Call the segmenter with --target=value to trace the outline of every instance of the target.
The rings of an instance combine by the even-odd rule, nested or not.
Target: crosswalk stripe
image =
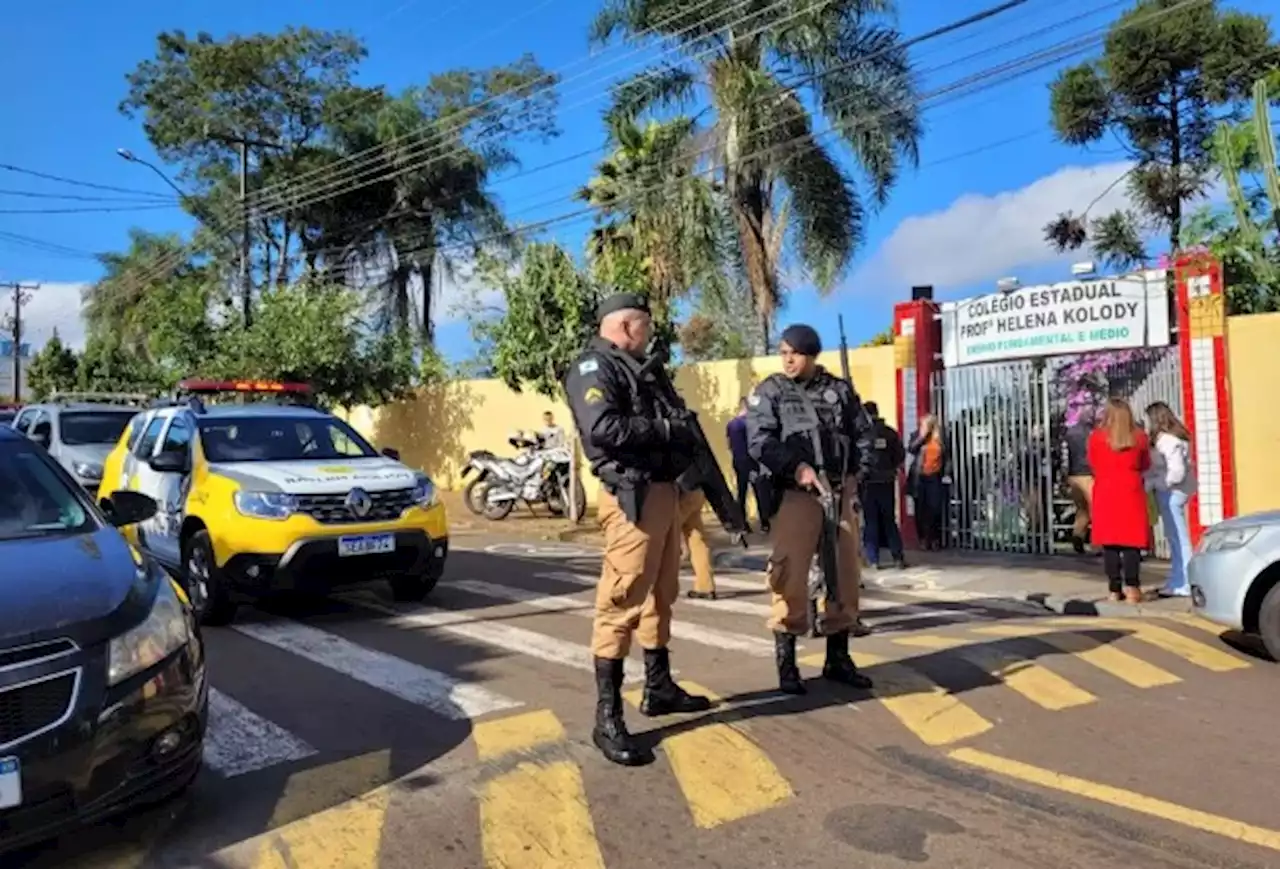
[[[969,639],[926,634],[896,638],[893,642],[900,645],[934,650],[957,649],[960,654],[998,678],[1009,688],[1044,708],[1056,711],[1095,702],[1096,697],[1034,661],[1029,661],[1000,649],[973,644]]]
[[[1106,619],[1092,618],[1064,618],[1052,620],[1051,624],[1105,628],[1132,635],[1135,639],[1156,647],[1196,665],[1214,672],[1227,672],[1251,667],[1249,663],[1231,654],[1198,641],[1191,639],[1176,631],[1155,625],[1138,618]]]
[[[568,613],[588,618],[594,618],[594,605],[590,602],[566,596],[544,596],[524,589],[476,580],[459,580],[450,582],[451,586],[483,596],[519,602],[543,611]],[[732,633],[681,621],[677,618],[672,622],[671,631],[673,636],[682,640],[727,651],[738,652],[755,657],[772,658],[774,653],[774,643],[764,638]]]
[[[873,695],[887,710],[924,743],[931,746],[947,745],[985,733],[993,727],[992,723],[923,674],[904,663],[892,662],[878,656],[853,652],[852,656],[859,669],[870,670],[874,682]],[[823,665],[824,655],[820,653],[801,658],[800,663],[817,668]]]
[[[385,816],[390,803],[390,788],[384,784],[362,793],[351,794],[343,801],[333,805],[330,780],[348,781],[353,777],[385,782],[389,779],[390,752],[382,751],[290,776],[266,832],[257,843],[257,853],[251,869],[379,869],[380,845]],[[340,764],[352,768],[350,772],[334,770]],[[215,856],[215,865],[228,865]]]
[[[446,674],[417,665],[403,659],[369,649],[330,633],[297,622],[280,621],[234,624],[233,629],[259,641],[292,653],[451,719],[463,720],[521,706],[521,702],[501,695],[477,685],[459,682]]]
[[[509,651],[513,651],[554,664],[588,672],[594,672],[593,656],[589,646],[568,641],[512,625],[477,621],[470,614],[433,608],[398,609],[364,596],[351,595],[344,599],[358,606],[388,615],[388,623],[401,627],[420,629],[434,629],[478,643]],[[638,661],[629,658],[624,661],[624,677],[627,682],[634,682],[644,677]]]
[[[482,852],[487,869],[604,869],[604,861],[598,844],[580,770],[571,761],[534,762],[526,761],[484,783],[479,799]],[[482,759],[491,759],[564,738],[564,728],[550,710],[539,711],[477,723],[473,734]]]
[[[229,696],[216,689],[209,688],[209,722],[204,745],[204,760],[206,765],[215,772],[225,777],[232,777],[266,768],[277,764],[301,760],[316,754],[316,749],[278,725],[258,715]]]
[[[702,829],[709,829],[766,811],[792,798],[794,793],[789,783],[760,747],[739,730],[725,723],[712,722],[663,737],[661,746],[687,802],[695,825]],[[682,679],[682,687],[692,693],[719,699],[710,689]],[[638,707],[642,694],[638,690],[626,694],[627,700]]]
[[[1033,625],[995,625],[973,628],[974,632],[986,635],[1016,638],[1031,637],[1051,645],[1135,687],[1148,688],[1178,683],[1182,679],[1165,670],[1104,642],[1098,642],[1079,634],[1063,633],[1057,629]]]

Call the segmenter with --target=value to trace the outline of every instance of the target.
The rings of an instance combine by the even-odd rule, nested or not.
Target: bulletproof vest
[[[650,376],[640,377],[641,362],[605,342],[593,341],[589,348],[602,356],[602,363],[621,375],[628,386],[627,395],[628,406],[620,409],[628,415],[656,419],[668,416],[666,404],[661,400],[660,393],[662,386]],[[651,450],[624,455],[608,455],[583,440],[584,453],[593,470],[599,474],[600,467],[617,464],[655,480],[672,482],[689,467],[688,456],[675,456],[669,449]]]
[[[842,424],[846,414],[845,399],[835,387],[834,378],[818,375],[806,383],[786,380],[779,397],[777,411],[781,427],[780,438],[791,449],[798,450],[814,468],[838,475],[849,446],[843,437]],[[815,435],[818,443],[815,450]]]
[[[876,481],[891,480],[895,478],[897,469],[893,447],[894,441],[894,434],[883,420],[877,418],[873,423],[873,429],[871,439],[871,474]]]

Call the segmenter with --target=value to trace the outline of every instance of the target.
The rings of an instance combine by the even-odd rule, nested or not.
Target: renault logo
[[[356,488],[350,491],[345,502],[346,506],[356,518],[365,518],[370,512],[373,506],[371,496],[362,489]]]

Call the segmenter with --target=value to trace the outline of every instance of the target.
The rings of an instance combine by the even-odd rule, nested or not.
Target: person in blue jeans
[[[1157,593],[1162,597],[1187,597],[1190,593],[1187,567],[1193,553],[1186,510],[1187,504],[1196,489],[1190,450],[1191,434],[1166,403],[1156,401],[1144,410],[1151,441],[1151,467],[1146,476],[1146,487],[1153,492],[1159,511],[1162,527],[1171,551],[1171,569],[1166,583]]]

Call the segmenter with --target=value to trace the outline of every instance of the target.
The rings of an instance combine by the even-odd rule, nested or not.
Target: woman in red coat
[[[1145,432],[1136,426],[1131,408],[1123,399],[1111,398],[1107,403],[1100,425],[1091,434],[1087,442],[1087,456],[1094,473],[1094,491],[1092,525],[1092,542],[1103,548],[1104,564],[1112,599],[1138,603],[1142,598],[1139,580],[1140,551],[1149,545],[1151,533],[1143,474],[1150,466],[1149,440]]]

